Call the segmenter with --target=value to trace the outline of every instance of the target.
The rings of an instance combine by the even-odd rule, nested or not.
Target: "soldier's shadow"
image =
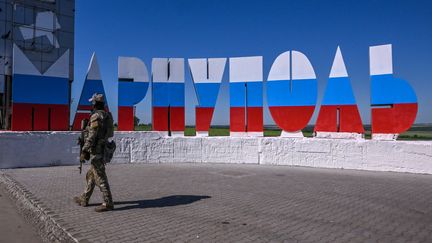
[[[175,206],[191,204],[200,200],[205,199],[211,198],[210,196],[194,195],[174,195],[155,199],[140,200],[130,201],[114,201],[115,209],[113,210],[118,211],[136,209],[153,208],[170,207]],[[91,204],[88,206],[94,206],[100,204]],[[125,204],[127,206],[121,206]]]

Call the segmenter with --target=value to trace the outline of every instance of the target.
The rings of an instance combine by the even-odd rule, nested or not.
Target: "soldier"
[[[105,145],[113,134],[113,121],[111,113],[104,110],[105,106],[104,95],[95,93],[89,101],[92,103],[93,109],[90,117],[90,121],[86,129],[87,134],[84,140],[84,145],[82,149],[83,155],[85,158],[85,153],[90,153],[90,168],[86,175],[86,185],[84,193],[80,196],[74,197],[74,201],[81,206],[87,206],[96,184],[99,187],[103,195],[104,203],[95,209],[96,212],[101,212],[113,210],[114,206],[110,189],[105,169],[104,153]]]

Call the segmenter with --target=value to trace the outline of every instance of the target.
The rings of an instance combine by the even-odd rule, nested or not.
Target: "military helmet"
[[[102,94],[94,93],[92,97],[89,99],[89,103],[90,101],[92,104],[96,104],[94,103],[98,102],[104,103],[105,102],[104,95]]]

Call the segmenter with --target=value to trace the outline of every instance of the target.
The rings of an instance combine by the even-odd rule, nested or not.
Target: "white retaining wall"
[[[359,139],[294,138],[270,137],[253,138],[253,137],[165,137],[156,132],[116,132],[115,137],[117,149],[112,163],[176,163],[180,162],[203,163],[236,163],[307,166],[314,167],[407,172],[432,174],[432,141],[379,141]],[[0,132],[0,168],[33,167],[38,166],[69,165],[78,163],[79,149],[77,142],[78,132]]]

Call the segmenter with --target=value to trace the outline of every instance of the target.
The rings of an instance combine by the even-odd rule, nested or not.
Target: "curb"
[[[79,241],[58,224],[63,220],[59,219],[55,219],[54,212],[44,206],[42,202],[26,189],[1,170],[0,171],[0,183],[4,184],[9,194],[9,196],[15,203],[21,215],[23,215],[26,220],[35,227],[39,235],[44,242],[78,243]]]

